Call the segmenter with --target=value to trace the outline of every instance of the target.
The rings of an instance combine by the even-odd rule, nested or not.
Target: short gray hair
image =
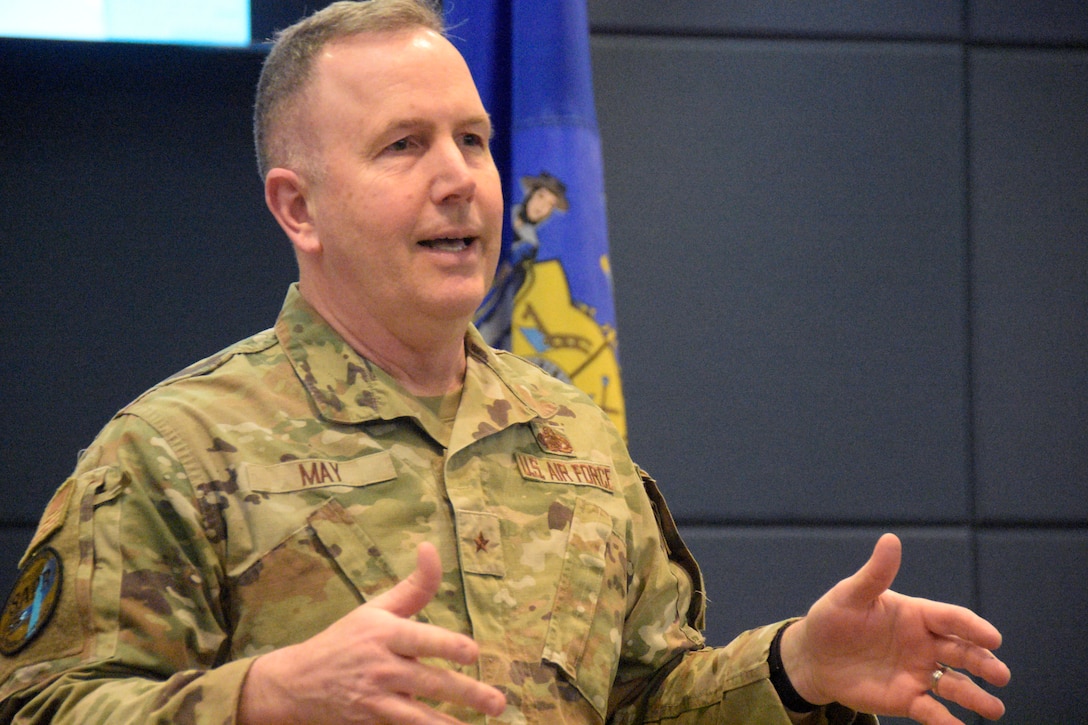
[[[262,180],[271,168],[278,166],[315,171],[308,168],[313,161],[309,156],[303,130],[299,124],[293,130],[291,121],[297,119],[300,98],[311,78],[315,58],[327,44],[336,40],[361,34],[391,32],[416,28],[426,28],[445,34],[441,11],[430,0],[348,0],[334,3],[324,9],[277,33],[273,39],[273,45],[263,65],[257,88],[254,110],[254,135],[258,169]]]

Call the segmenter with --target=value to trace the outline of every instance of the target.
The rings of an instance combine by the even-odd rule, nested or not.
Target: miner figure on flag
[[[569,208],[565,184],[544,170],[539,175],[521,177],[520,182],[524,197],[511,209],[511,221],[514,237],[508,257],[501,261],[491,290],[482,304],[476,319],[476,325],[489,344],[497,348],[510,349],[513,312],[516,296],[525,283],[537,258],[540,247],[538,228],[557,210],[565,213]]]
[[[571,248],[578,246],[558,233],[553,240],[545,229],[541,238],[541,226],[558,211],[564,213],[572,210],[566,184],[550,173],[543,171],[536,175],[520,177],[522,199],[510,210],[513,238],[501,259],[492,288],[479,309],[474,323],[491,346],[509,350],[530,360],[553,375],[580,387],[606,412],[621,431],[625,433],[625,420],[614,326],[598,319],[598,310],[586,300],[576,298],[571,291],[570,275],[582,271],[570,264]],[[600,255],[598,274],[608,274],[607,255]],[[609,287],[602,291],[610,297]]]
[[[543,3],[527,0],[475,0],[446,4],[451,39],[467,60],[495,130],[491,146],[511,210],[493,286],[474,321],[490,345],[514,352],[585,391],[627,437],[608,246],[601,145],[593,97],[588,21],[584,1],[571,0]]]

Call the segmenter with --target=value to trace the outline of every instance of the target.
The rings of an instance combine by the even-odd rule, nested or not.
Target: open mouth
[[[457,252],[465,249],[472,245],[475,240],[475,237],[460,237],[458,238],[441,238],[421,241],[419,244],[430,249],[441,251]]]

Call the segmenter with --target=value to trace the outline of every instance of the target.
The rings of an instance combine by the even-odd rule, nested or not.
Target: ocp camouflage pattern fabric
[[[515,356],[488,348],[474,329],[466,337],[468,364],[460,405],[451,432],[433,411],[348,346],[291,287],[275,326],[165,380],[119,412],[84,453],[71,478],[62,485],[27,553],[51,546],[63,561],[59,605],[41,634],[15,655],[0,657],[0,720],[21,723],[232,723],[247,668],[262,652],[303,641],[411,573],[417,544],[426,539],[439,549],[444,569],[442,588],[418,619],[474,637],[482,650],[478,665],[461,669],[506,691],[509,708],[492,723],[788,723],[788,719],[767,679],[766,654],[777,624],[745,633],[725,648],[706,648],[700,631],[704,609],[702,579],[651,479],[633,464],[619,434],[588,397]],[[854,723],[854,714],[832,707],[820,714],[821,722]],[[444,707],[465,722],[485,722],[477,713]]]

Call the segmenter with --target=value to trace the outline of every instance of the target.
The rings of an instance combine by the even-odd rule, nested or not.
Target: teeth
[[[443,238],[441,239],[428,240],[422,243],[428,247],[434,249],[448,251],[459,251],[464,249],[471,243],[471,239],[467,238]]]

